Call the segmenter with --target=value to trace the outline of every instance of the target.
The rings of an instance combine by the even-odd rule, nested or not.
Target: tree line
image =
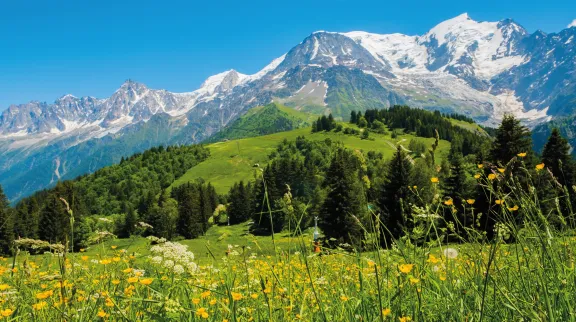
[[[184,211],[178,208],[178,202],[185,204],[188,198],[201,202],[201,219],[207,221],[214,210],[218,197],[211,185],[201,182],[191,183],[169,193],[167,189],[175,179],[181,176],[189,169],[209,156],[209,150],[200,145],[182,146],[156,147],[121,160],[119,164],[103,168],[92,174],[85,175],[72,180],[57,183],[54,188],[42,190],[29,197],[20,200],[12,209],[9,205],[4,194],[0,194],[1,205],[0,220],[0,252],[6,254],[11,252],[12,240],[22,238],[39,239],[53,243],[64,243],[73,240],[75,249],[85,247],[89,239],[104,228],[102,223],[114,218],[115,223],[110,232],[122,237],[128,237],[132,234],[153,234],[160,237],[173,238],[177,235],[195,236],[206,231],[205,223],[200,230],[188,233],[177,229],[180,217],[185,216]],[[142,222],[147,225],[138,227]]]
[[[427,137],[429,129],[435,128],[429,136],[435,138],[435,143],[428,147],[418,140],[411,141],[407,147],[399,143],[391,159],[380,153],[347,149],[342,143],[327,139],[320,141],[299,137],[293,141],[283,140],[269,157],[269,163],[263,168],[255,166],[255,180],[235,183],[227,195],[219,196],[210,184],[200,180],[182,185],[169,191],[168,187],[189,168],[208,157],[209,151],[200,145],[181,147],[155,148],[122,160],[119,164],[73,180],[59,183],[53,188],[42,191],[20,201],[13,209],[0,191],[0,252],[7,254],[12,251],[12,241],[16,238],[42,239],[54,243],[66,243],[73,238],[75,248],[85,247],[92,236],[102,228],[102,217],[115,219],[110,230],[122,238],[137,235],[152,235],[168,238],[196,238],[204,234],[212,224],[252,222],[251,231],[256,234],[271,234],[285,230],[300,232],[312,226],[316,216],[327,241],[365,247],[369,231],[378,231],[380,246],[389,247],[391,242],[405,236],[407,231],[418,231],[418,219],[425,215],[431,205],[440,205],[442,221],[438,226],[450,240],[461,240],[475,230],[487,238],[493,238],[498,227],[498,212],[505,202],[496,203],[489,191],[498,191],[511,196],[514,189],[523,189],[540,197],[542,213],[555,213],[553,220],[559,224],[573,219],[561,214],[571,214],[576,201],[574,190],[576,168],[569,154],[570,146],[557,130],[553,130],[541,156],[534,154],[529,130],[512,116],[506,115],[492,138],[453,125],[440,114],[401,106],[385,110],[352,111],[350,121],[353,126],[366,129],[383,125],[391,129],[400,129]],[[447,160],[436,158],[436,148],[440,139],[450,140],[451,145]],[[333,129],[336,122],[327,115],[315,123]],[[509,197],[505,204],[521,215],[523,209],[514,209],[515,200]],[[508,177],[517,181],[517,187],[507,184]],[[220,204],[227,204],[225,217],[223,212]],[[489,178],[481,185],[482,178]]]

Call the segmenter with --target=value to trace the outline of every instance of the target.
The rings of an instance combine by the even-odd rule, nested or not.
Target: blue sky
[[[539,28],[547,32],[556,32],[564,28],[576,18],[576,1],[489,0],[485,1],[389,1],[345,0],[239,1],[197,1],[191,0],[178,2],[165,0],[148,1],[30,0],[0,0],[0,111],[9,105],[36,100],[52,102],[60,96],[69,93],[79,96],[107,97],[129,78],[142,82],[153,88],[162,88],[178,92],[195,90],[209,76],[232,68],[247,74],[256,72],[273,59],[283,54],[312,32],[318,30],[341,31],[361,30],[379,33],[391,33],[422,34],[439,22],[466,12],[475,20],[490,21],[512,18],[532,32]]]

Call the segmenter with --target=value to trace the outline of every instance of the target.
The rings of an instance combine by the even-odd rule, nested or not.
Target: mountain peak
[[[249,76],[239,73],[235,69],[230,69],[230,70],[208,77],[201,86],[200,90],[201,90],[206,94],[211,95],[218,91],[226,91],[231,89],[243,82]]]

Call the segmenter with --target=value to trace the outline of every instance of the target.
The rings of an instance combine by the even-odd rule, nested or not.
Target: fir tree
[[[562,137],[558,129],[554,128],[547,142],[544,147],[542,154],[542,161],[545,165],[552,173],[556,177],[560,184],[571,188],[574,185],[573,162],[570,155],[570,147],[566,139]]]
[[[138,222],[138,215],[136,211],[132,205],[128,204],[124,206],[125,214],[121,229],[119,233],[119,237],[123,238],[127,238],[134,234],[136,230],[136,225]]]
[[[357,123],[357,114],[355,110],[353,110],[352,112],[351,110],[350,123],[355,124]]]
[[[401,146],[398,146],[396,151],[392,159],[389,164],[385,177],[385,182],[381,188],[380,197],[377,201],[378,205],[381,210],[381,221],[384,226],[381,230],[382,237],[381,242],[383,247],[391,246],[390,242],[394,239],[399,238],[403,233],[403,229],[406,224],[406,205],[409,194],[410,180],[410,174],[412,166]]]
[[[558,129],[554,128],[547,142],[544,147],[542,155],[542,162],[550,171],[555,179],[552,179],[546,172],[537,177],[541,180],[538,183],[538,193],[540,200],[542,200],[543,213],[555,213],[557,209],[555,201],[557,196],[559,202],[560,212],[557,216],[571,217],[571,224],[574,224],[572,216],[572,206],[576,204],[576,197],[573,187],[575,183],[574,176],[574,163],[570,155],[570,147],[566,139],[562,137]],[[563,222],[558,217],[557,224]],[[562,186],[560,187],[556,184],[556,180]]]
[[[362,224],[366,226],[367,206],[364,190],[361,182],[358,177],[359,163],[355,156],[350,151],[340,148],[335,153],[326,174],[326,180],[325,185],[328,191],[327,197],[322,206],[320,227],[323,231],[326,237],[338,239],[339,241],[351,244],[360,247],[363,236]]]
[[[526,153],[525,160],[531,165],[533,156],[531,135],[529,129],[521,124],[519,120],[508,114],[504,116],[501,124],[497,130],[495,140],[492,145],[491,154],[491,160],[495,163],[499,163],[505,165],[520,153]]]
[[[53,243],[64,243],[68,240],[69,224],[69,218],[65,207],[63,203],[55,193],[50,193],[40,214],[39,227],[39,235],[40,239]]]
[[[179,199],[178,208],[178,234],[187,239],[191,239],[196,238],[202,235],[204,229],[201,216],[200,215],[201,209],[198,196],[198,192],[188,188],[182,194]]]
[[[229,198],[231,204],[227,207],[229,219],[230,224],[236,224],[244,222],[251,218],[251,199],[249,190],[242,180],[231,188]]]
[[[12,250],[12,246],[14,239],[14,235],[13,231],[14,227],[12,215],[8,200],[3,191],[2,187],[0,185],[0,253],[6,255],[11,254]]]

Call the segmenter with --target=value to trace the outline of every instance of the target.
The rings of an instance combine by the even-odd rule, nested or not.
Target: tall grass
[[[487,202],[494,205],[491,215],[499,219],[493,239],[483,233],[472,202],[465,202],[464,214],[452,212],[451,204],[439,196],[431,203],[413,210],[404,237],[393,241],[387,249],[380,249],[380,227],[385,228],[376,213],[371,215],[372,221],[362,226],[368,240],[362,249],[336,248],[313,253],[311,235],[298,229],[306,213],[294,213],[289,226],[296,237],[286,245],[274,243],[274,256],[260,254],[257,243],[230,245],[228,255],[213,253],[209,264],[196,267],[193,263],[181,264],[184,252],[170,250],[145,256],[103,246],[95,255],[51,253],[34,257],[22,251],[14,262],[5,259],[0,272],[1,307],[0,314],[5,319],[17,321],[82,321],[105,320],[132,321],[480,321],[575,321],[576,285],[572,212],[559,206],[564,195],[553,195],[547,200],[539,200],[531,172],[521,166],[511,177],[512,170],[477,179],[485,189]],[[462,222],[461,218],[469,218],[474,224]],[[545,208],[544,203],[558,206]],[[269,210],[264,216],[275,216]],[[150,242],[164,244],[162,240]]]

